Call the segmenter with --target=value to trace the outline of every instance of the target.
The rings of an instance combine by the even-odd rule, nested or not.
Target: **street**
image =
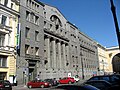
[[[23,85],[19,85],[17,86],[13,86],[12,90],[48,90],[48,88],[33,88],[29,89],[29,88]],[[86,80],[81,80],[78,82],[74,84],[79,84],[79,85],[85,81]]]
[[[28,87],[22,86],[13,86],[12,90],[47,90],[49,88],[33,88],[29,89]]]

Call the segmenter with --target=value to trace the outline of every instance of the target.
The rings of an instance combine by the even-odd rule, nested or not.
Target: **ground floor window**
[[[0,80],[5,80],[7,76],[7,72],[0,72]]]
[[[7,56],[1,56],[0,54],[0,67],[7,67]]]

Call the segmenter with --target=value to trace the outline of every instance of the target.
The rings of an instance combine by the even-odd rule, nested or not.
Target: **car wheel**
[[[69,81],[68,84],[71,84],[73,82]]]
[[[32,88],[31,84],[30,86],[29,84],[28,88]]]
[[[44,88],[44,85],[41,85],[41,88]]]

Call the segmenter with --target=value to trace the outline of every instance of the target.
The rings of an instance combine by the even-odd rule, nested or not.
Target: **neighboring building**
[[[112,74],[113,72],[116,73],[120,73],[120,53],[118,45],[117,47],[112,47],[108,48],[101,46],[103,45],[98,44],[98,50],[99,64],[99,73],[100,75],[107,74]]]
[[[109,65],[109,70],[110,72],[119,73],[120,75],[120,51],[118,46],[114,47],[106,48],[107,50],[108,59]]]
[[[110,68],[110,62],[108,60],[108,56],[107,49],[99,44],[98,45],[98,50],[99,64],[99,73],[100,75],[109,74],[113,71],[109,70]]]
[[[40,71],[44,69],[43,62],[44,64],[44,34],[43,27],[44,23],[43,18],[43,10],[44,4],[41,3],[36,0],[20,0],[20,16],[19,20],[20,24],[19,32],[20,39],[20,43],[17,49],[18,56],[17,57],[17,78],[18,84],[25,84],[30,80],[32,80],[36,77],[41,73]]]
[[[10,80],[11,83],[13,83],[13,79],[16,75],[16,43],[17,27],[18,22],[19,10],[19,0],[0,0],[0,79]]]

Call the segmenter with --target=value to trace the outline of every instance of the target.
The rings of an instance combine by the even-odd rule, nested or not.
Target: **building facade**
[[[34,78],[42,72],[39,70],[43,70],[43,66],[44,60],[43,62],[44,52],[44,38],[43,23],[44,25],[43,18],[43,10],[44,4],[41,3],[36,0],[20,0],[20,11],[19,25],[20,23],[19,31],[20,41],[18,45],[17,52],[17,78],[18,84],[25,84],[30,80],[36,79]]]
[[[97,47],[98,45],[98,51],[99,65],[99,75],[110,74],[116,73],[120,73],[120,54],[119,47],[117,46],[107,48],[102,46],[103,45],[98,44]]]
[[[111,72],[120,74],[120,51],[118,46],[116,46],[112,47],[106,48],[107,52],[108,57],[107,55],[108,58],[109,66],[109,71]]]
[[[36,0],[26,0],[22,1],[22,0],[20,2],[20,15],[19,22],[20,26],[19,31],[20,41],[18,45],[17,52],[17,78],[18,84],[23,84],[38,77],[42,79],[49,78],[55,78],[57,79],[62,78],[68,76],[75,76],[77,75],[81,77],[81,79],[86,79],[92,76],[97,74],[98,72],[97,67],[98,69],[98,56],[97,43],[86,35],[81,32],[80,31],[76,26],[69,22],[57,8],[49,5],[44,4]]]
[[[17,38],[16,40],[17,30],[18,19],[19,13],[19,0],[0,0],[0,79],[5,79],[10,80],[11,83],[13,83],[13,79],[16,75],[16,42]]]

